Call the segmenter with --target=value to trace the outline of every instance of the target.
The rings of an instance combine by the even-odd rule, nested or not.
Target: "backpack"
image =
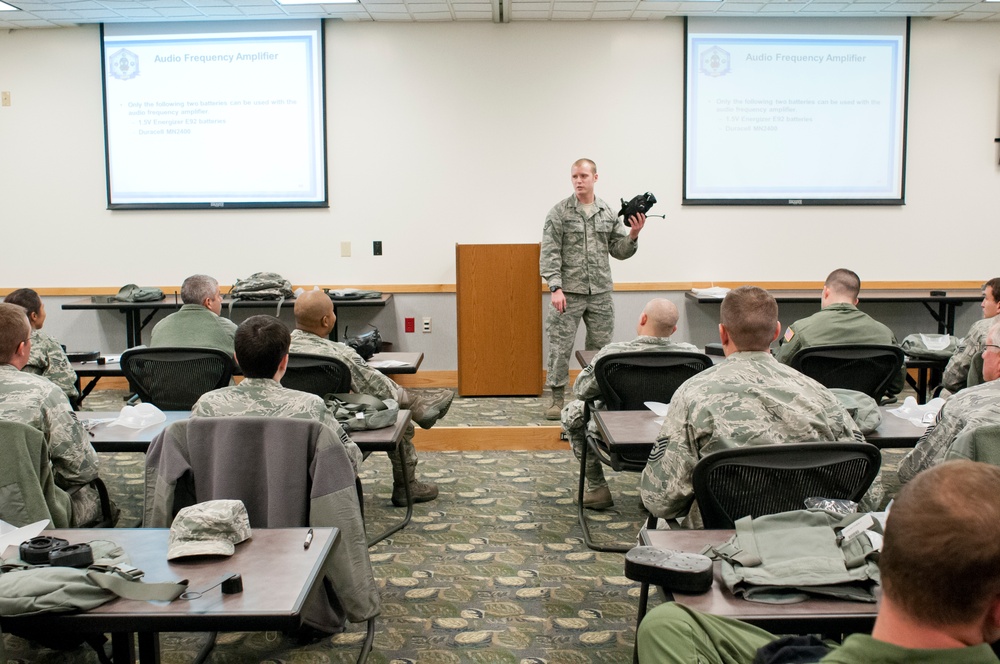
[[[951,358],[958,346],[958,339],[952,335],[919,333],[907,335],[901,343],[901,347],[906,355],[914,358],[937,359],[942,359],[946,360]]]
[[[333,393],[323,396],[327,406],[346,431],[377,429],[388,427],[394,425],[397,419],[399,411],[399,405],[397,401],[391,399],[381,400],[370,395],[350,393]]]
[[[344,343],[353,349],[366,361],[370,359],[373,355],[381,351],[382,347],[382,339],[379,331],[374,325],[369,325],[372,329],[369,331],[353,337],[346,337]],[[347,329],[344,330],[346,335]]]
[[[277,273],[271,272],[257,272],[244,279],[238,279],[232,287],[229,293],[230,300],[229,309],[231,315],[232,303],[238,300],[260,301],[265,300],[276,300],[278,314],[284,300],[294,295],[290,282]]]
[[[150,302],[163,300],[165,296],[162,290],[156,287],[140,287],[135,284],[125,284],[113,298],[114,301],[129,302]]]

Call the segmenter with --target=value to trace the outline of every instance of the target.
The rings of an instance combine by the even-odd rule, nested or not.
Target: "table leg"
[[[160,641],[158,632],[138,632],[139,657],[141,664],[158,664],[160,661]]]
[[[404,491],[406,499],[407,511],[402,521],[391,527],[382,533],[369,540],[368,545],[370,547],[385,539],[391,535],[405,527],[410,521],[412,516],[414,503],[411,493],[409,482],[405,482]]]
[[[115,664],[133,664],[136,660],[135,653],[134,633],[128,632],[113,632],[111,636],[112,638],[112,659]]]

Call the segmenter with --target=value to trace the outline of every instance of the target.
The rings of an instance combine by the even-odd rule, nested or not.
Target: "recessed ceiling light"
[[[307,5],[314,4],[318,5],[333,4],[359,4],[359,0],[276,0],[277,3],[283,5]]]
[[[20,9],[4,2],[0,0],[0,11],[20,11]]]

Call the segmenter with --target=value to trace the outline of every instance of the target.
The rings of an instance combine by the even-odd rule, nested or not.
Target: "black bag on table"
[[[382,345],[382,339],[379,331],[375,326],[370,326],[371,330],[355,337],[349,337],[345,338],[345,344],[354,349],[363,359],[367,361],[375,354],[381,351]]]

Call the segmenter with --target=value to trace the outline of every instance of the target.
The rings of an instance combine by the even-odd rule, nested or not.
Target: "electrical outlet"
[[[11,106],[11,96],[9,91],[0,92],[0,105],[7,107]]]
[[[424,317],[422,321],[423,325],[422,329],[423,333],[431,333],[431,317]]]
[[[373,256],[381,256],[383,252],[382,247],[382,241],[373,241]]]
[[[341,257],[351,257],[351,242],[341,242]]]
[[[411,317],[406,317],[408,318],[404,318],[404,329],[406,333],[415,333],[415,318]]]

